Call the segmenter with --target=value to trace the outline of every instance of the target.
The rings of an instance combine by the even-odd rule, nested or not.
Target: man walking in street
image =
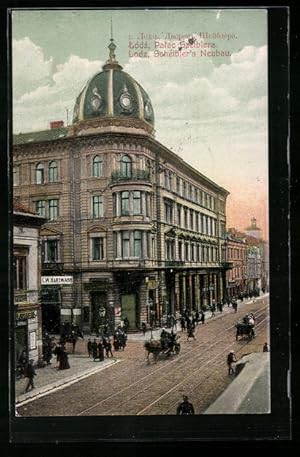
[[[228,354],[227,358],[228,372],[229,375],[233,374],[235,371],[235,364],[237,361],[235,354],[233,350],[231,350]]]
[[[34,377],[36,374],[36,373],[33,367],[33,360],[29,360],[31,361],[25,366],[24,375],[28,380],[25,390],[25,393],[27,393],[30,386],[33,390],[34,388],[34,382],[33,384]]]
[[[183,402],[180,403],[177,408],[177,415],[193,415],[195,414],[193,405],[189,402],[188,397],[184,395],[183,398]]]

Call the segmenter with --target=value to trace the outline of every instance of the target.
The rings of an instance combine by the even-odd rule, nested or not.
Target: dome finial
[[[113,29],[112,18],[111,20],[111,33],[110,44],[108,45],[109,51],[109,59],[107,63],[109,62],[111,63],[116,62],[116,57],[114,52],[116,48],[116,46],[114,42],[113,35]]]

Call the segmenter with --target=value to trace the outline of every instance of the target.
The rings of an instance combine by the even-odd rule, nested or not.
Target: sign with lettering
[[[16,320],[22,320],[31,319],[35,318],[35,312],[33,311],[29,311],[27,312],[20,312],[16,313]]]
[[[73,284],[73,276],[42,276],[41,279],[41,285],[53,285],[64,284],[69,285]]]

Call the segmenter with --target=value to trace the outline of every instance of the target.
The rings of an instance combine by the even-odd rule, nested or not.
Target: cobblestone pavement
[[[36,388],[24,396],[24,379],[16,382],[16,390],[18,411],[22,416],[65,415],[174,414],[175,405],[183,392],[190,392],[193,396],[198,413],[204,410],[231,381],[226,374],[224,355],[230,345],[240,356],[248,352],[261,352],[263,343],[268,337],[268,329],[262,326],[263,331],[252,342],[244,341],[235,341],[234,323],[247,312],[254,310],[261,314],[262,322],[266,320],[263,310],[269,299],[261,296],[259,300],[241,302],[236,315],[231,307],[225,307],[223,313],[218,313],[212,318],[210,312],[206,313],[207,324],[196,326],[196,340],[186,341],[186,333],[179,331],[182,349],[180,355],[161,360],[156,364],[146,364],[143,342],[150,338],[150,332],[132,334],[128,334],[128,343],[125,351],[114,352],[114,357],[101,362],[94,362],[88,358],[86,348],[87,338],[78,341],[75,354],[69,356],[71,369],[59,371],[52,366],[36,370]],[[201,383],[201,395],[195,395],[197,391],[194,379]],[[152,332],[154,339],[160,335],[160,328]],[[68,405],[68,413],[62,405]],[[83,392],[89,392],[88,398]],[[189,380],[185,382],[185,374]],[[213,383],[211,382],[213,369]]]

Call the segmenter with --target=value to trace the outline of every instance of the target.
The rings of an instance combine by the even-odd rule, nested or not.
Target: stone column
[[[213,281],[214,289],[216,304],[219,300],[218,287],[217,278],[217,274],[213,274]]]
[[[199,276],[198,272],[195,276],[195,308],[198,312],[200,308],[200,285]]]
[[[180,310],[180,302],[179,304],[180,296],[180,288],[179,277],[179,273],[175,273],[175,312],[179,312]]]
[[[218,274],[218,297],[220,301],[223,301],[224,296],[223,291],[223,285],[222,274],[220,271]]]
[[[189,292],[189,300],[188,307],[189,305],[189,310],[192,311],[193,307],[193,288],[192,275],[190,272],[188,275]]]
[[[182,274],[182,293],[183,303],[181,304],[182,306],[182,310],[184,310],[187,306],[187,302],[186,285],[186,274],[184,271]]]
[[[206,307],[207,306],[209,305],[209,301],[208,299],[209,295],[208,284],[209,281],[207,280],[209,279],[207,274],[205,274],[204,277],[204,293],[205,291],[203,303]]]

